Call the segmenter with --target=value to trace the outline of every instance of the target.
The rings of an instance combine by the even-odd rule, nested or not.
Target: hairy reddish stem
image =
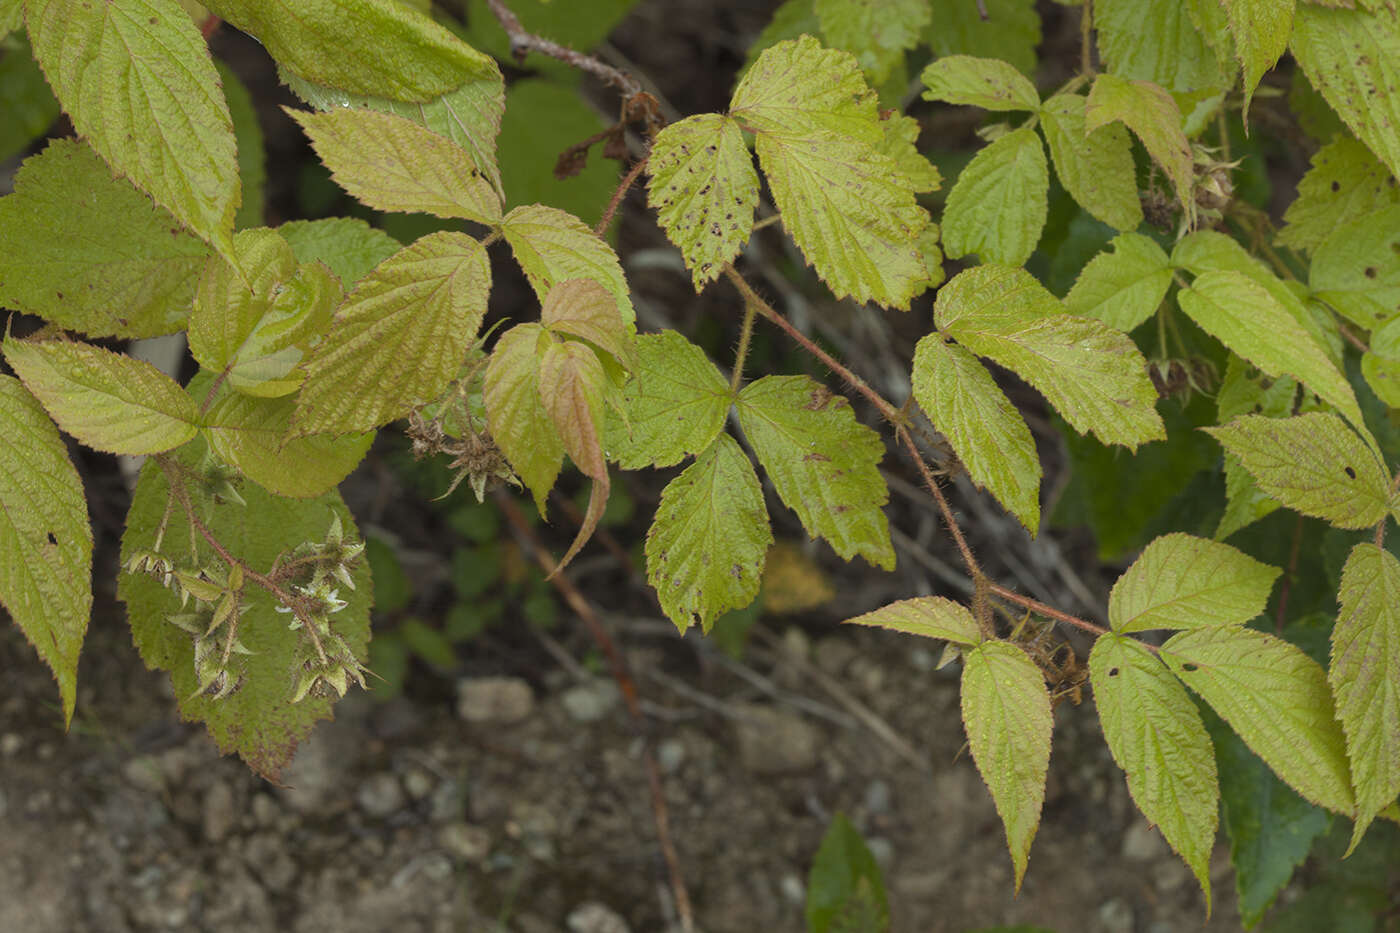
[[[513,12],[502,0],[487,0],[489,8],[508,36],[513,57],[522,62],[526,54],[533,51],[552,57],[584,72],[592,74],[630,97],[644,92],[640,83],[630,75],[591,56],[578,52],[560,44],[527,31]]]
[[[645,168],[648,160],[642,159],[633,165],[623,177],[610,199],[601,218],[595,226],[594,231],[600,238],[606,233],[622,200]]]

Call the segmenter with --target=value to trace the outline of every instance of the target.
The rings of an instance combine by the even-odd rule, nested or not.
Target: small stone
[[[159,793],[164,789],[165,783],[159,762],[154,756],[146,755],[141,755],[127,761],[122,770],[123,775],[128,782],[138,789],[151,793]]]
[[[464,679],[457,683],[457,710],[460,717],[468,722],[510,724],[526,718],[533,711],[534,697],[529,685],[524,679],[509,677],[481,677]]]
[[[266,828],[274,825],[278,818],[280,809],[270,795],[264,793],[260,793],[255,795],[252,801],[251,808],[253,819],[256,825]]]
[[[1123,839],[1121,853],[1124,858],[1133,861],[1151,861],[1169,855],[1168,846],[1157,831],[1142,820],[1135,820],[1125,832]]]
[[[372,817],[383,819],[401,810],[406,802],[402,787],[394,775],[387,773],[380,773],[371,776],[361,784],[356,793],[356,800],[362,810]]]
[[[433,777],[421,768],[412,768],[403,775],[403,786],[410,798],[414,800],[421,800],[427,797],[434,787]]]
[[[834,676],[839,676],[844,673],[846,667],[857,654],[855,646],[846,638],[834,636],[827,636],[817,641],[814,648],[814,660],[816,665],[825,672]]]
[[[779,890],[788,901],[795,905],[801,905],[805,903],[806,893],[804,882],[795,874],[787,873],[779,880]]]
[[[432,790],[428,799],[428,818],[433,822],[443,822],[459,819],[465,811],[465,801],[461,786],[457,781],[449,779],[443,781]]]
[[[810,769],[818,760],[822,739],[820,732],[797,715],[771,707],[757,704],[746,704],[739,708],[740,715],[734,723],[736,741],[742,766],[752,773],[763,775],[780,774]]]
[[[674,738],[668,738],[659,742],[656,749],[657,764],[664,773],[674,773],[684,761],[687,753],[685,745],[681,740]]]
[[[277,833],[260,833],[249,838],[244,848],[244,859],[248,866],[267,888],[275,892],[288,890],[296,880],[297,865],[287,852],[286,843]]]
[[[610,908],[598,902],[587,902],[577,907],[569,913],[566,919],[566,926],[570,933],[630,933],[630,928],[621,916]]]
[[[480,862],[490,853],[491,841],[489,832],[483,827],[463,822],[452,822],[442,826],[437,830],[436,838],[439,845],[454,856],[466,862]]]
[[[18,753],[23,745],[23,739],[18,733],[8,733],[0,738],[0,755],[7,757],[11,757]]]
[[[202,825],[205,838],[210,842],[217,843],[226,839],[234,825],[235,819],[233,790],[226,782],[218,781],[204,795],[202,811]]]
[[[1102,933],[1133,933],[1134,927],[1134,917],[1132,909],[1128,902],[1121,898],[1113,898],[1100,906],[1097,912],[1098,930]]]
[[[888,784],[880,779],[875,779],[867,786],[864,797],[865,808],[872,815],[882,815],[889,811],[891,803],[891,792]]]
[[[887,870],[893,862],[894,856],[894,848],[892,842],[884,837],[876,836],[866,840],[866,846],[882,870]]]
[[[596,678],[588,682],[576,685],[563,692],[560,699],[566,713],[576,722],[591,723],[603,720],[617,705],[622,697],[615,681]]]

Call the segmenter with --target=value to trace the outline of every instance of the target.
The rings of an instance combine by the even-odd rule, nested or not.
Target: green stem
[[[749,350],[756,310],[754,303],[746,301],[739,341],[737,348],[732,372],[730,389],[731,395],[737,397],[742,381],[743,368]]]

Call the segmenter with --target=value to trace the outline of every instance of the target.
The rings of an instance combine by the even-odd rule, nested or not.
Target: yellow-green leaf
[[[962,55],[940,57],[924,68],[921,78],[927,89],[922,96],[926,100],[940,100],[955,104],[974,106],[993,111],[1039,110],[1040,98],[1032,82],[1013,66],[1003,60]]]
[[[27,0],[27,23],[34,53],[76,129],[118,171],[220,251],[227,250],[241,193],[232,123],[206,43],[190,17],[172,0]]]
[[[883,83],[897,65],[902,63],[905,51],[918,45],[921,31],[931,18],[927,0],[815,0],[814,9],[823,35],[832,45],[855,55],[870,82],[877,86]]]
[[[929,596],[901,600],[865,614],[845,620],[846,624],[858,624],[943,640],[970,647],[981,643],[982,636],[969,610],[962,605],[946,598]]]
[[[1182,116],[1176,101],[1160,85],[1147,81],[1126,79],[1113,74],[1099,74],[1088,96],[1085,111],[1085,128],[1090,132],[1119,120],[1139,137],[1148,153],[1165,172],[1189,218],[1193,215],[1192,187],[1193,181],[1193,159],[1189,142],[1183,129]]]
[[[1006,134],[980,150],[959,175],[949,195],[942,221],[942,237],[946,253],[952,259],[976,253],[983,262],[1016,265],[1024,264],[1038,244],[1047,216],[1048,166],[1041,141],[1034,131],[1024,127]]]
[[[1245,100],[1243,110],[1247,114],[1250,101],[1262,75],[1274,66],[1287,48],[1293,25],[1295,0],[1223,0],[1236,52],[1243,70]]]
[[[1309,284],[1317,297],[1363,328],[1374,329],[1382,323],[1400,316],[1400,204],[1371,212],[1333,231],[1315,251],[1309,273]]]
[[[33,342],[5,339],[4,356],[24,384],[65,432],[92,448],[112,453],[136,455],[164,452],[180,446],[196,435],[197,412],[193,401],[178,384],[148,363],[89,344],[61,341]]]
[[[1153,82],[1170,91],[1182,92],[1209,88],[1223,90],[1230,82],[1217,57],[1190,17],[1190,3],[1179,0],[1096,0],[1093,9],[1093,24],[1097,31],[1099,49],[1108,69],[1116,76]]]
[[[517,325],[504,333],[493,349],[484,379],[483,398],[492,438],[533,496],[540,514],[544,516],[547,497],[562,466],[565,447],[541,399],[539,384],[542,343],[550,339],[541,324],[529,323]]]
[[[961,681],[961,709],[972,757],[991,794],[1003,823],[1015,873],[1015,886],[1019,890],[1043,805],[1053,723],[1049,696],[1040,670],[1021,649],[1004,641],[986,642],[964,651],[964,668]]]
[[[1284,213],[1285,225],[1276,238],[1281,245],[1307,251],[1314,251],[1336,230],[1374,211],[1400,204],[1400,187],[1393,183],[1391,173],[1364,144],[1345,136],[1339,136],[1312,155],[1311,166],[1298,185],[1298,196]]]
[[[1056,173],[1065,190],[1091,215],[1122,231],[1134,231],[1143,220],[1130,138],[1126,129],[1116,121],[1088,132],[1085,123],[1085,98],[1077,94],[1058,94],[1048,100],[1040,109],[1041,125]]]
[[[81,482],[59,433],[33,396],[13,377],[0,375],[0,433],[7,441],[0,445],[0,602],[55,676],[67,725],[71,721],[75,705],[78,661],[92,606],[91,573],[93,538]]]
[[[400,248],[401,244],[382,230],[374,228],[359,218],[335,217],[312,220],[291,221],[277,226],[276,231],[290,244],[298,263],[321,262],[333,271],[346,289],[351,287]]]
[[[780,42],[764,51],[738,84],[731,99],[731,115],[753,132],[793,138],[812,138],[832,135],[876,145],[881,141],[876,96],[865,81],[855,57],[842,50],[825,48],[809,34],[796,39]]]
[[[1098,319],[1118,330],[1129,332],[1155,314],[1172,282],[1172,271],[1167,254],[1150,238],[1136,233],[1123,233],[1110,242],[1113,251],[1099,253],[1085,266],[1064,301],[1065,308],[1072,314]]]
[[[599,282],[612,293],[624,320],[630,324],[635,322],[635,312],[631,303],[629,289],[616,253],[582,221],[567,212],[543,205],[533,204],[512,209],[501,221],[501,230],[532,287],[542,302],[552,286],[569,279],[586,278]]]
[[[1116,582],[1109,597],[1109,620],[1114,631],[1125,633],[1155,629],[1193,629],[1216,625],[1240,625],[1262,613],[1280,570],[1260,562],[1228,545],[1177,532],[1153,540]]]
[[[624,419],[610,418],[605,446],[609,457],[625,469],[673,466],[689,454],[697,454],[709,448],[722,427],[732,404],[728,384],[700,348],[672,329],[656,334],[638,335],[635,340],[638,363],[623,390]]]
[[[615,299],[604,286],[591,279],[572,279],[554,286],[544,298],[540,322],[552,332],[577,337],[608,353],[620,364],[630,370],[636,367],[636,356],[631,329],[620,316]]]

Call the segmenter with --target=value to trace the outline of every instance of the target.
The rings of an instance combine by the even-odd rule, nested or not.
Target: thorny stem
[[[326,662],[327,658],[314,623],[302,605],[300,598],[288,592],[275,580],[254,570],[244,561],[236,557],[216,538],[199,517],[180,476],[178,467],[167,455],[157,455],[153,458],[166,474],[171,494],[181,505],[192,529],[204,538],[220,559],[230,566],[239,565],[247,579],[261,586],[292,611],[302,623],[310,638],[320,661]]]
[[[1039,601],[1015,592],[989,579],[986,585],[990,592],[1004,599],[1022,606],[1036,613],[1073,626],[1096,635],[1106,635],[1109,630],[1096,624],[1061,611]],[[1156,653],[1157,647],[1142,641],[1143,646]]]
[[[554,58],[582,71],[592,74],[630,97],[644,92],[640,83],[630,75],[593,57],[573,50],[553,41],[528,32],[517,17],[502,0],[487,0],[488,5],[495,17],[509,37],[512,54],[518,61],[522,61],[527,53],[534,51]]]
[[[732,373],[730,389],[731,395],[737,396],[742,382],[742,374],[749,348],[756,313],[756,309],[753,303],[746,301],[744,315]]]
[[[621,180],[613,194],[602,216],[593,230],[597,236],[602,237],[607,231],[622,200],[641,173],[646,169],[647,159],[642,159],[634,164]]]

